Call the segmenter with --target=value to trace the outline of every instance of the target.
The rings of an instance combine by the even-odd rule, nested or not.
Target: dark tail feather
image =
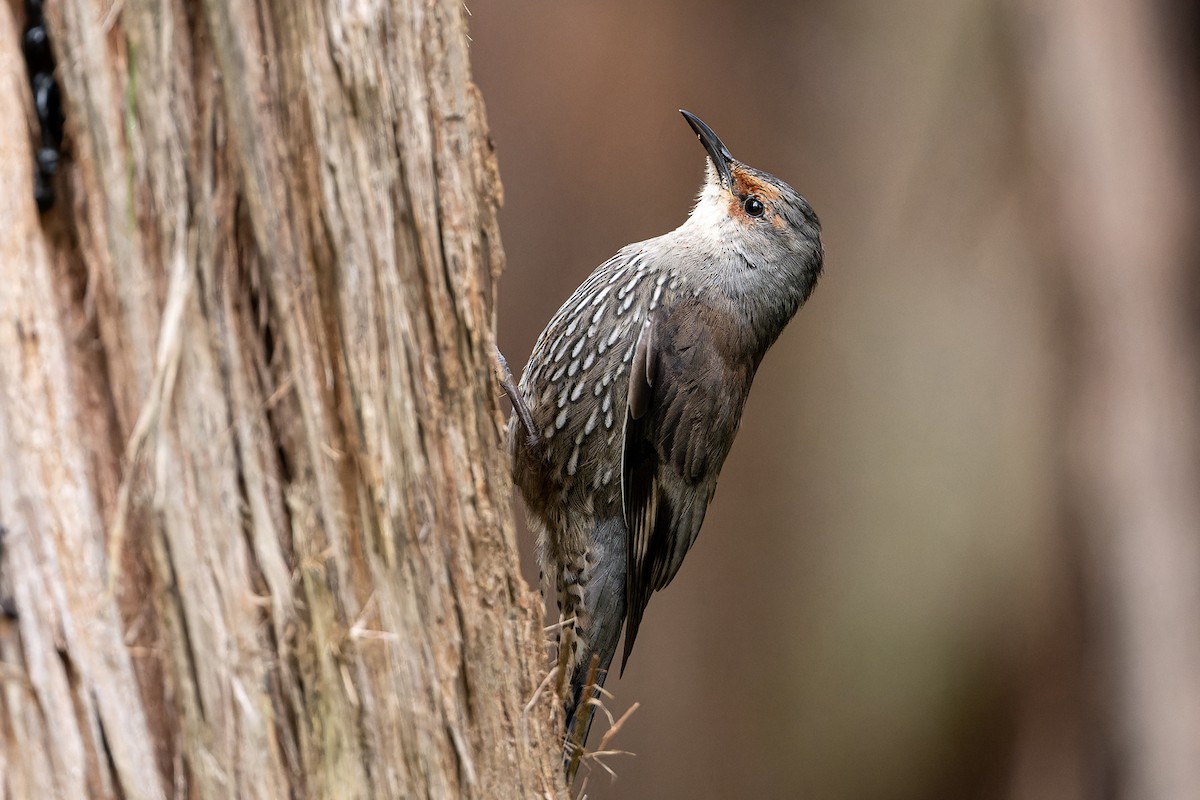
[[[572,781],[584,752],[584,748],[597,710],[597,705],[589,701],[600,698],[600,689],[603,685],[607,671],[600,668],[600,660],[598,654],[591,659],[589,668],[576,670],[579,679],[573,676],[565,705],[566,734],[564,748],[564,767],[569,785]]]
[[[592,570],[583,598],[592,625],[588,630],[579,629],[581,656],[571,674],[564,701],[566,739],[564,747],[564,766],[569,784],[577,769],[598,707],[591,701],[599,697],[617,648],[625,615],[625,568],[626,548],[624,522],[618,518],[599,525],[593,539]]]

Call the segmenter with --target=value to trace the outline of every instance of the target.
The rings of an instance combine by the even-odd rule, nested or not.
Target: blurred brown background
[[[610,682],[613,713],[642,704],[612,745],[638,754],[605,759],[619,779],[591,766],[589,797],[1031,798],[1200,797],[1200,618],[1196,448],[1194,224],[1196,15],[1190,6],[1137,2],[926,0],[919,2],[535,2],[470,4],[473,70],[486,100],[507,196],[501,221],[508,260],[500,302],[501,346],[517,370],[550,315],[589,272],[623,244],[661,234],[682,222],[701,180],[705,154],[675,109],[687,108],[708,121],[738,158],[786,179],[808,198],[822,219],[827,269],[818,289],[764,362],[702,534],[675,583],[652,600],[626,676]],[[528,578],[536,580],[532,540],[524,538]]]

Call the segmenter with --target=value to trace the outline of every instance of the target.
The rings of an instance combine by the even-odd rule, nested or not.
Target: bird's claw
[[[533,423],[532,417],[525,402],[516,385],[506,359],[497,347],[495,353],[497,376],[502,389],[508,397],[524,429],[528,446],[536,447],[540,439]]]

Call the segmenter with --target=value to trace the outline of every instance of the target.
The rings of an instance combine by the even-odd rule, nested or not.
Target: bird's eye
[[[744,209],[746,214],[751,217],[761,217],[765,211],[765,205],[756,197],[751,196],[744,201]]]

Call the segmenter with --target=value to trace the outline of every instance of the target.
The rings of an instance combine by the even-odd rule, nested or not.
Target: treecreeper
[[[627,664],[650,595],[670,584],[698,533],[738,427],[752,381],[763,356],[813,290],[824,264],[819,221],[809,203],[785,182],[736,160],[710,127],[693,114],[681,111],[707,152],[706,178],[687,221],[669,233],[627,246],[595,270],[559,309],[539,336],[517,387],[505,379],[515,409],[507,431],[514,479],[526,502],[529,521],[537,536],[543,593],[553,592],[558,607],[556,672],[565,715],[564,765],[570,782],[578,766],[600,694],[624,626],[622,671]]]

